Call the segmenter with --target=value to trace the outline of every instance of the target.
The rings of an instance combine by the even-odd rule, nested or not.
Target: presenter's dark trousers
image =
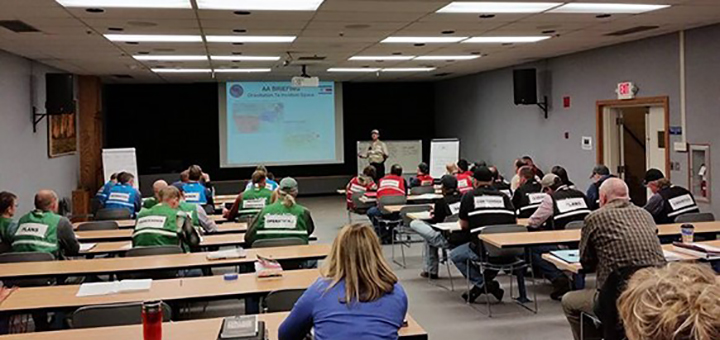
[[[374,179],[375,183],[378,183],[378,180],[384,177],[385,175],[385,169],[384,162],[382,163],[371,163],[369,164],[376,168],[376,175]]]

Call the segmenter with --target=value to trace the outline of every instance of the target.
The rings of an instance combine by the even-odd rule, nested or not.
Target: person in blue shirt
[[[266,167],[262,165],[260,165],[256,167],[256,171],[263,171],[266,175],[266,185],[265,187],[274,192],[278,189],[279,185],[277,181],[275,181],[275,178],[273,174],[269,172],[268,171]],[[246,191],[251,189],[253,185],[252,181],[248,181],[245,190]]]
[[[204,205],[208,204],[211,196],[211,192],[205,185],[200,182],[203,177],[202,169],[196,165],[192,165],[188,170],[188,182],[182,184],[181,190],[185,196],[185,201],[188,203]]]
[[[142,197],[139,191],[133,186],[134,182],[134,175],[127,172],[121,172],[118,176],[118,183],[113,186],[109,191],[107,197],[103,202],[103,208],[108,209],[126,209],[130,211],[132,216],[134,216],[136,212],[139,212],[142,206]]]
[[[110,178],[110,180],[103,185],[98,191],[95,196],[97,200],[103,201],[107,199],[110,190],[117,182],[118,173],[113,173]]]
[[[279,327],[278,340],[302,340],[314,328],[314,340],[338,339],[371,340],[398,339],[398,331],[403,325],[408,308],[407,295],[383,255],[379,241],[370,225],[353,224],[343,228],[335,240],[327,260],[321,271],[321,277],[305,291],[296,303],[286,320]]]

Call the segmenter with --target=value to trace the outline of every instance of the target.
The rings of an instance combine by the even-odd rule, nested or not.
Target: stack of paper
[[[243,258],[247,257],[246,251],[242,248],[236,248],[234,249],[222,250],[208,253],[206,257],[209,260],[234,259],[237,258]]]
[[[459,231],[462,229],[459,223],[460,222],[442,222],[444,223],[439,223],[432,225],[435,228],[444,231],[452,232],[455,231]]]
[[[433,200],[443,196],[433,193],[425,193],[427,194],[423,194],[415,196],[416,199],[419,200]]]
[[[682,261],[683,259],[683,257],[679,254],[675,252],[666,250],[663,250],[664,256],[666,260],[666,261],[671,262]]]
[[[267,277],[282,276],[283,269],[279,263],[275,260],[263,257],[258,254],[258,259],[255,263],[255,270],[258,278],[262,278]]]
[[[98,243],[80,243],[80,252],[86,252],[94,248],[97,244]]]
[[[78,297],[108,295],[120,293],[126,293],[150,290],[152,283],[152,279],[144,279],[142,280],[127,280],[108,282],[85,283],[81,285],[76,295]]]
[[[695,256],[701,259],[711,260],[715,260],[720,259],[720,248],[712,246],[706,244],[696,243],[686,243],[674,242],[673,245],[675,251]]]

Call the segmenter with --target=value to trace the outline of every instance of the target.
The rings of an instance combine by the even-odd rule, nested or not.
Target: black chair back
[[[127,303],[102,305],[81,307],[74,312],[71,318],[72,328],[83,328],[106,327],[142,324],[142,302]],[[172,316],[172,310],[166,303],[162,302],[163,318],[163,322],[167,322],[171,320]]]
[[[105,230],[114,230],[119,229],[119,224],[115,221],[94,221],[92,222],[86,222],[81,224],[77,227],[76,231],[84,231]]]
[[[128,250],[125,254],[126,257],[136,257],[160,255],[181,254],[185,252],[178,246],[153,246],[151,247],[139,247]],[[149,271],[130,273],[122,273],[117,275],[119,279],[151,279],[155,280],[175,278],[179,275],[177,270],[158,270],[156,271]]]
[[[641,269],[649,267],[650,266],[629,266],[613,271],[608,277],[601,288],[594,306],[594,312],[602,324],[604,340],[622,340],[626,338],[623,326],[620,321],[616,303],[620,295],[625,289],[627,282],[634,273]]]
[[[305,289],[290,289],[288,290],[283,290],[270,292],[262,301],[262,308],[264,313],[286,312],[291,311],[297,301],[305,291]]]
[[[98,210],[93,219],[97,221],[118,220],[127,220],[132,219],[132,213],[127,209],[120,208],[116,209],[107,209],[103,208],[103,209]]]
[[[714,214],[710,213],[690,213],[677,216],[674,223],[683,223],[704,222],[711,222],[715,221]]]
[[[35,252],[12,252],[0,254],[0,263],[16,263],[33,262],[56,261],[55,257],[51,253]],[[12,287],[34,287],[51,285],[55,283],[55,279],[52,277],[47,277],[43,278],[13,279],[4,280],[4,285]]]
[[[410,190],[410,194],[413,195],[419,195],[435,193],[435,190],[433,185],[428,185],[424,186],[420,186],[412,187]]]

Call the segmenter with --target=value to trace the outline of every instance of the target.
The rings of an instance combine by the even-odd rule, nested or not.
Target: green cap
[[[279,185],[279,189],[285,192],[293,191],[298,189],[298,184],[296,180],[294,178],[290,177],[285,177],[280,181]]]

